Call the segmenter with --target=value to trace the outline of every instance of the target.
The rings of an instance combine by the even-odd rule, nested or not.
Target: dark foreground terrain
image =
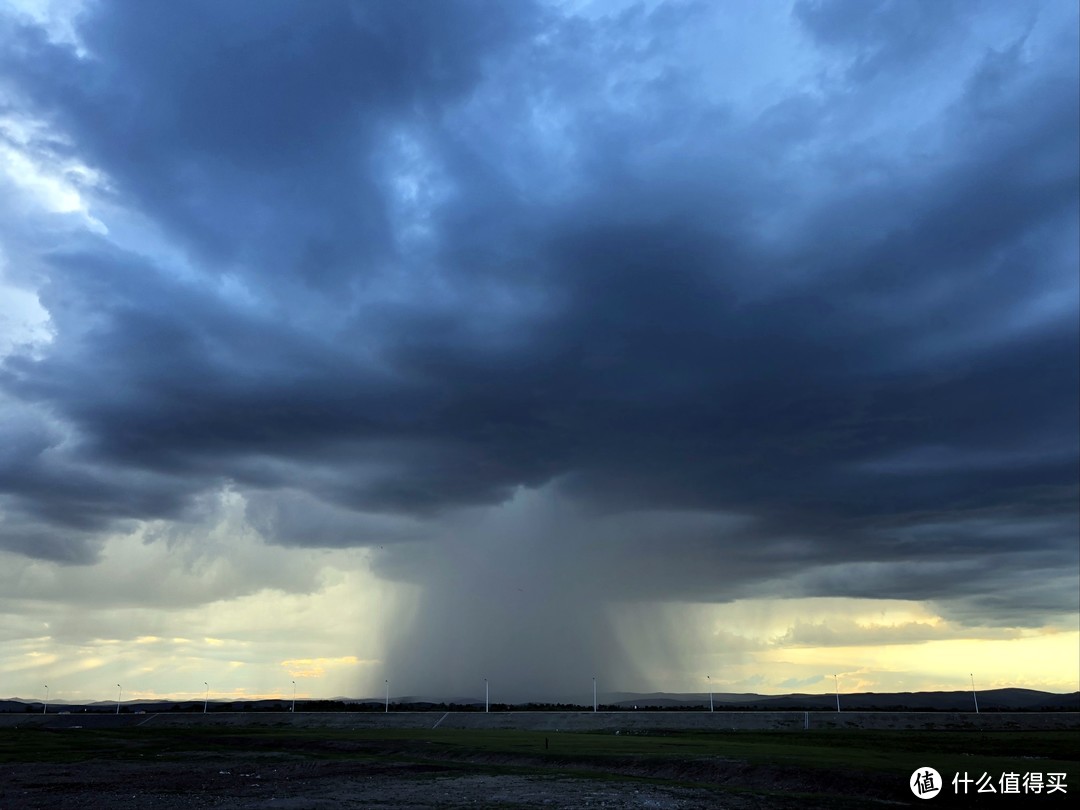
[[[189,716],[182,723],[150,715],[141,719],[75,718],[58,724],[28,723],[0,728],[0,808],[309,808],[503,807],[508,808],[853,808],[871,806],[927,806],[913,795],[907,784],[916,768],[932,766],[950,782],[954,773],[989,775],[1000,794],[977,793],[974,781],[967,797],[954,795],[950,784],[928,806],[1063,806],[1080,792],[1080,731],[1070,730],[933,730],[817,729],[784,731],[639,729],[593,731],[329,726],[286,715],[276,724],[221,723]],[[1061,773],[1065,791],[1000,796],[1001,775]]]

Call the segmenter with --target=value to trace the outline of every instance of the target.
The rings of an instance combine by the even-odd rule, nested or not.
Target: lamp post
[[[292,700],[290,711],[291,713],[295,713],[296,688],[296,683],[294,679],[292,682],[293,689]]]
[[[836,700],[837,712],[840,712],[840,707],[838,685],[838,676],[834,673],[834,680],[836,687]]]
[[[204,697],[204,709],[203,714],[207,713],[208,697],[208,683],[204,681],[204,686],[206,687],[206,691]]]
[[[711,676],[707,675],[706,677],[708,682],[709,688],[709,706],[710,712],[714,712],[713,695],[711,684]]]
[[[592,679],[593,691],[593,710],[595,714],[597,711],[597,693],[596,678],[594,675]]]
[[[43,714],[47,713],[47,709],[49,698],[49,688],[47,684],[45,684],[45,688],[46,692],[45,700],[43,708]]]
[[[384,713],[388,713],[389,698],[389,694],[388,679],[384,679],[385,687],[385,704]]]
[[[971,680],[972,688],[974,704],[976,713],[979,713],[977,698],[977,694],[975,688],[973,677],[973,673],[970,674]]]
[[[120,710],[120,704],[122,693],[122,688],[120,684],[116,684],[119,690],[116,711],[117,716]]]
[[[484,677],[485,691],[485,713],[489,712],[489,686],[488,679]]]

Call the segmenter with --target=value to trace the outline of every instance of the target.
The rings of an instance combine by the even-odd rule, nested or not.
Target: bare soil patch
[[[45,810],[111,810],[115,808],[158,808],[162,810],[194,810],[198,808],[258,808],[262,810],[353,807],[374,808],[435,808],[494,807],[517,808],[646,808],[669,809],[776,807],[776,802],[763,803],[761,797],[726,795],[714,790],[605,779],[578,778],[561,775],[477,772],[448,765],[419,763],[351,762],[268,762],[256,760],[215,760],[198,758],[188,762],[119,763],[95,761],[63,766],[37,763],[6,767],[0,794],[0,808],[41,808]]]

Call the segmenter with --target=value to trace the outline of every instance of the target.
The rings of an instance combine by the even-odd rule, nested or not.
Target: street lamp
[[[122,688],[120,684],[117,684],[119,690],[116,711],[117,716],[120,710],[120,704],[122,693]]]
[[[973,677],[973,673],[970,674],[971,680],[972,688],[975,710],[976,713],[979,713],[977,698],[977,694],[975,688]]]
[[[837,712],[840,712],[840,707],[838,685],[838,676],[834,673],[834,680],[836,687],[836,700]]]
[[[597,695],[596,678],[594,675],[592,679],[593,687],[593,710],[595,714],[597,711]]]
[[[204,698],[204,714],[207,713],[208,697],[208,683],[204,681],[204,686],[206,686],[206,692]]]
[[[47,709],[49,698],[49,688],[47,684],[45,684],[45,688],[46,692],[45,701],[43,708],[43,714],[47,713]]]
[[[290,712],[295,713],[296,688],[296,683],[294,679],[292,682],[293,690],[291,707]]]
[[[707,675],[707,679],[709,687],[709,704],[710,712],[714,712],[713,695],[711,684],[711,676]]]
[[[484,677],[485,691],[485,713],[489,712],[489,686],[488,679]]]
[[[389,698],[389,694],[388,679],[384,679],[385,687],[385,704],[384,713],[388,713]]]

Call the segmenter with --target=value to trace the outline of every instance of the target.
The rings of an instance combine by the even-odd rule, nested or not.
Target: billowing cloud
[[[462,686],[526,638],[528,649],[502,679],[550,684],[554,657],[575,658],[584,669],[649,670],[612,628],[619,607],[646,601],[726,604],[744,598],[846,597],[926,602],[960,625],[1023,628],[1064,621],[1077,610],[1078,306],[1077,12],[1063,4],[795,2],[788,13],[687,4],[574,6],[465,2],[320,5],[288,2],[88,4],[64,21],[12,11],[0,17],[0,149],[17,158],[3,177],[1,290],[15,290],[0,309],[0,548],[40,565],[102,565],[116,537],[137,537],[165,549],[196,548],[195,531],[283,550],[368,548],[382,577],[419,586],[415,628],[386,651],[391,667],[450,673]],[[269,565],[230,585],[209,572],[193,595],[314,588]],[[206,560],[230,558],[225,539],[205,545]],[[232,505],[207,517],[224,492]]]

